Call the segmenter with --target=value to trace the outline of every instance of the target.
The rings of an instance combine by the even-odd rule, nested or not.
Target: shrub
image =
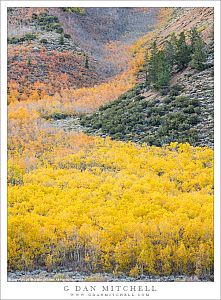
[[[188,119],[190,124],[194,125],[198,123],[199,119],[198,115],[196,114],[192,114]]]
[[[48,26],[51,27],[53,30],[58,29],[58,31],[61,27],[62,26],[58,23],[53,23]]]
[[[186,113],[191,114],[195,112],[194,106],[190,105],[182,110],[184,111],[182,112]]]
[[[176,106],[182,108],[187,107],[189,102],[189,99],[188,98],[184,96],[179,96],[181,97],[176,97],[175,102]]]
[[[48,43],[48,40],[45,38],[44,38],[40,40],[41,43],[46,44]]]
[[[32,19],[37,19],[38,17],[39,16],[35,13],[32,14]]]
[[[163,101],[166,105],[167,104],[171,103],[172,99],[168,96],[164,98]]]
[[[85,55],[85,59],[84,64],[85,68],[89,69],[89,59],[87,55]]]
[[[38,19],[39,23],[44,24],[55,23],[59,23],[59,20],[57,16],[48,15],[42,14],[44,15],[40,15]]]
[[[195,107],[199,106],[199,101],[196,99],[190,99],[189,102],[189,104],[194,106]]]
[[[71,35],[66,33],[64,33],[64,37],[68,39],[72,38],[71,37]]]
[[[178,96],[179,95],[181,90],[182,90],[182,87],[179,85],[175,85],[171,87],[170,90],[169,95],[173,97],[174,96]]]
[[[137,277],[139,275],[140,271],[138,266],[136,265],[135,267],[130,270],[129,275],[132,277]]]
[[[64,31],[62,27],[58,27],[60,28],[56,29],[56,33],[63,33],[63,31]]]
[[[60,45],[64,45],[64,36],[65,35],[61,34],[59,39],[59,43]]]
[[[20,41],[18,38],[14,37],[10,38],[12,39],[8,39],[8,42],[11,44],[16,44],[20,42]]]
[[[22,37],[19,38],[13,37],[10,39],[8,39],[8,42],[12,44],[16,44],[22,42],[34,40],[37,38],[37,35],[35,34],[28,33],[26,34]]]
[[[52,119],[57,120],[64,119],[73,115],[64,113],[57,112],[54,113],[46,115],[43,115],[41,116],[47,120]]]
[[[86,12],[85,8],[71,7],[62,7],[61,9],[65,12],[71,13],[75,13],[79,15],[83,16],[87,13]]]
[[[9,165],[8,168],[8,176],[7,180],[8,184],[13,185],[11,186],[18,185],[23,185],[23,178],[24,170],[23,170],[18,166],[12,165],[14,166]]]

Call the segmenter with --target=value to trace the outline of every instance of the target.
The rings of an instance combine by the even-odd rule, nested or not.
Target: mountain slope
[[[104,136],[109,135],[115,139],[126,140],[160,146],[174,141],[181,142],[188,142],[196,146],[208,146],[213,147],[214,140],[213,129],[213,122],[214,116],[213,107],[214,103],[213,86],[214,69],[213,62],[213,50],[212,9],[205,8],[200,11],[195,9],[184,9],[174,10],[173,17],[170,22],[165,28],[160,30],[161,34],[156,37],[158,45],[161,47],[175,28],[180,33],[182,28],[186,33],[191,27],[189,26],[200,24],[200,27],[196,27],[201,34],[202,38],[207,42],[207,60],[203,71],[194,70],[190,66],[179,72],[174,72],[171,81],[168,95],[163,96],[145,83],[145,66],[138,76],[140,84],[127,93],[121,96],[114,102],[102,107],[96,112],[90,116],[86,116],[82,118],[81,125],[87,127],[86,132],[92,134],[96,134]],[[144,39],[143,46],[149,49],[150,45]],[[192,12],[191,18],[184,22],[184,17],[190,16],[190,12]],[[200,18],[204,18],[202,22]]]
[[[212,95],[213,91],[210,89],[204,97],[199,97],[197,93],[191,90],[189,95],[184,92],[187,86],[181,87],[181,92],[177,91],[177,86],[171,89],[171,94],[166,97],[155,96],[150,99],[146,94],[145,88],[140,85],[120,97],[114,102],[99,109],[99,111],[90,116],[82,117],[81,124],[88,128],[86,132],[92,134],[97,134],[103,136],[109,135],[113,138],[128,141],[126,140],[160,146],[174,141],[181,142],[188,142],[194,145],[205,146],[203,145],[213,146],[213,108]],[[194,75],[196,79],[195,84],[201,83],[202,85],[204,78],[207,82],[211,70],[207,70]],[[177,96],[173,96],[174,92]]]
[[[128,51],[128,46],[145,33],[151,30],[157,21],[157,17],[158,9],[113,8],[112,10],[105,8],[87,8],[82,11],[59,8],[11,8],[8,12],[8,79],[9,91],[13,91],[10,98],[21,100],[25,100],[29,98],[35,98],[32,94],[41,99],[48,95],[62,94],[63,90],[67,90],[85,87],[91,87],[103,82],[122,71],[127,69],[131,55]]]
[[[128,55],[124,50],[121,56],[118,56],[116,62],[116,55],[114,60],[111,59],[111,54],[108,45],[113,42],[117,41],[117,49],[114,51],[119,51],[119,46],[124,45],[129,45],[133,43],[142,36],[151,30],[152,30],[156,23],[159,10],[158,8],[96,8],[86,8],[84,15],[73,13],[68,14],[59,8],[50,8],[50,12],[58,17],[62,24],[66,32],[70,34],[73,40],[89,53],[97,62],[97,68],[104,78],[112,76],[126,69],[127,64],[122,65],[121,61],[124,60],[124,56]]]

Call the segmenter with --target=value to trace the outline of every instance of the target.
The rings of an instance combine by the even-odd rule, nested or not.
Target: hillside
[[[161,146],[174,141],[183,142],[188,142],[193,145],[213,147],[214,140],[213,131],[213,119],[214,115],[213,106],[213,53],[208,58],[208,68],[200,72],[196,72],[190,69],[184,70],[186,71],[173,78],[173,83],[167,96],[156,95],[143,84],[137,86],[128,92],[121,96],[115,101],[107,105],[100,108],[99,111],[90,116],[83,117],[80,124],[88,128],[85,132],[104,136],[108,135],[115,139],[144,143],[151,145]],[[68,127],[71,129],[71,122]]]
[[[70,35],[65,32],[62,25],[57,16],[53,15],[46,9],[23,8],[25,9],[12,8],[9,12],[8,23],[8,77],[10,90],[14,90],[18,94],[18,98],[22,100],[26,99],[33,92],[37,91],[40,98],[46,95],[53,95],[63,89],[92,86],[103,80],[98,74],[95,67],[97,63],[81,48],[72,40]],[[85,67],[86,57],[88,57],[88,63],[90,68]],[[23,14],[27,17],[22,18]]]
[[[70,34],[73,40],[79,44],[81,48],[86,50],[94,58],[97,63],[97,68],[104,78],[108,78],[126,69],[127,67],[128,54],[124,48],[124,47],[133,43],[138,39],[149,31],[153,29],[156,23],[156,19],[159,9],[155,8],[112,8],[111,10],[108,8],[86,8],[83,14],[69,13],[69,14],[58,8],[50,9],[51,14],[58,16],[66,32]],[[122,51],[121,55],[114,55],[114,52],[118,51]],[[110,49],[112,44],[116,43],[115,49]]]
[[[20,101],[29,98],[33,99],[37,92],[39,98],[44,98],[45,95],[53,95],[57,92],[61,94],[63,90],[66,90],[93,86],[104,81],[113,76],[126,69],[130,55],[127,50],[128,46],[145,33],[152,29],[156,21],[158,9],[114,8],[111,12],[107,9],[103,8],[86,8],[83,12],[66,10],[62,8],[11,8],[8,12],[8,74],[9,88],[13,97],[16,96]],[[120,50],[121,48],[121,53],[114,54]]]
[[[145,67],[139,74],[139,80],[141,83],[128,92],[121,96],[114,102],[100,108],[99,111],[90,116],[83,117],[80,124],[88,128],[85,132],[103,136],[110,135],[113,139],[125,140],[159,146],[175,141],[182,142],[188,142],[196,146],[213,146],[213,78],[214,74],[213,57],[213,44],[212,27],[209,32],[209,28],[200,22],[199,17],[208,22],[208,26],[211,14],[208,9],[202,9],[201,13],[198,12],[184,23],[182,20],[189,15],[190,11],[189,8],[177,17],[178,11],[174,11],[174,17],[163,31],[164,35],[156,38],[159,46],[163,46],[163,42],[168,41],[165,37],[174,30],[176,26],[184,32],[192,28],[191,26],[200,23],[201,28],[199,30],[203,39],[207,41],[206,47],[207,57],[202,70],[197,70],[188,66],[181,71],[173,71],[168,90],[164,96],[160,93],[155,91],[149,84],[145,82]]]

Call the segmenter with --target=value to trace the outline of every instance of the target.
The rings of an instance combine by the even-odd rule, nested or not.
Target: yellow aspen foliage
[[[18,152],[10,145],[9,154],[10,158],[9,173],[8,192],[9,209],[8,222],[8,241],[9,269],[29,269],[43,267],[50,269],[63,264],[77,268],[85,268],[92,271],[125,272],[134,277],[141,273],[167,275],[176,273],[202,275],[213,271],[213,150],[206,147],[193,147],[188,144],[173,144],[161,148],[114,141],[109,138],[89,137],[83,134],[54,132],[43,129],[42,137],[29,131],[28,138],[33,134],[41,142],[35,145],[35,138],[22,141],[9,137],[9,145],[13,142],[22,146]],[[30,163],[27,159],[28,153],[33,155],[33,151],[40,154],[36,156],[35,167],[30,168]]]

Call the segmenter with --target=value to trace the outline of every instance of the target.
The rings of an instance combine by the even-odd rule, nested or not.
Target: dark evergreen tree
[[[174,59],[171,56],[169,60],[166,56],[165,51],[166,50],[162,50],[158,51],[158,49],[155,40],[152,45],[151,50],[150,56],[148,60],[148,64],[147,71],[148,69],[147,75],[146,82],[152,83],[153,87],[157,89],[158,90],[160,90],[168,88],[171,75],[172,66],[173,62],[170,60]]]
[[[174,70],[174,66],[176,66],[178,71],[180,71],[187,67],[191,60],[191,66],[198,70],[203,70],[205,64],[206,57],[205,44],[202,40],[200,35],[194,27],[190,32],[190,36],[191,44],[187,46],[185,32],[180,32],[178,39],[174,33],[170,36],[170,39],[165,42],[163,50],[158,51],[157,45],[155,40],[152,44],[150,51],[150,56],[147,55],[145,67],[145,84],[147,85],[151,84],[156,89],[162,92],[166,92],[169,87],[171,76]]]
[[[181,32],[177,41],[177,47],[175,55],[175,60],[177,65],[178,71],[180,71],[187,67],[189,62],[190,62],[191,57],[190,54],[190,49],[187,44],[186,41],[185,33],[183,32]]]
[[[148,54],[148,50],[145,55],[144,72],[145,70],[145,86],[149,86],[150,84],[149,69],[149,65]]]
[[[170,39],[170,41],[166,41],[165,44],[164,48],[165,54],[165,58],[169,66],[171,72],[172,72],[175,61],[175,50],[176,50],[173,44]]]
[[[31,66],[31,59],[29,57],[28,60],[27,65],[30,66]]]
[[[166,89],[170,86],[169,85],[171,74],[171,66],[167,59],[166,58],[164,49],[158,52],[158,60],[157,58],[158,63],[157,68],[157,79],[155,85],[156,88],[159,89]]]
[[[189,33],[190,37],[191,44],[190,46],[190,50],[192,54],[195,50],[197,41],[200,39],[200,35],[196,28],[197,27],[193,27],[190,31]]]
[[[85,63],[84,61],[85,68],[89,69],[89,60],[87,54],[85,57]]]
[[[177,38],[174,32],[170,35],[170,41],[174,48],[175,50],[177,46]]]
[[[192,56],[191,54],[192,61],[191,59],[191,67],[200,71],[204,69],[205,64],[207,56],[206,45],[203,41],[201,36],[199,32],[197,31],[195,27],[191,29],[190,34],[191,45],[190,47]]]
[[[63,32],[60,36],[60,40],[59,41],[60,45],[64,45],[64,37]]]
[[[156,83],[157,79],[157,74],[158,56],[158,51],[156,43],[156,41],[155,41],[152,43],[150,57],[148,63],[148,71],[150,82],[154,83],[152,84]]]
[[[205,44],[202,40],[201,38],[198,38],[195,43],[194,47],[194,51],[192,55],[191,66],[191,67],[200,71],[204,69],[207,56],[207,54],[205,48]]]

